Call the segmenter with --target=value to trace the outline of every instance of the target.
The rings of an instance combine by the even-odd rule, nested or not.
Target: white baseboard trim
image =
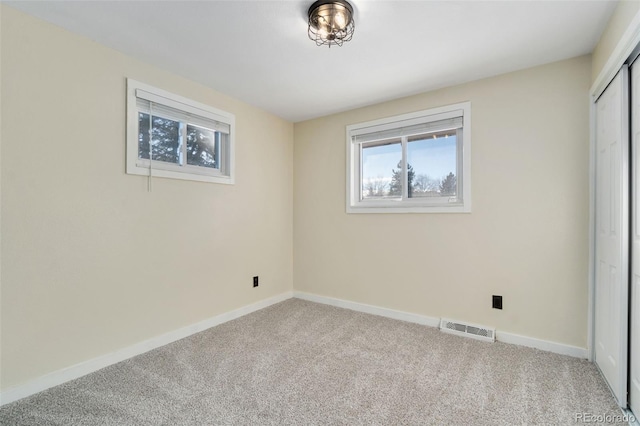
[[[45,375],[19,386],[10,388],[0,393],[0,406],[10,403],[96,371],[103,368],[133,357],[197,333],[226,322],[230,321],[293,297],[293,292],[289,291],[269,298],[213,317],[202,321],[161,335],[124,348]]]
[[[305,300],[413,323],[434,327],[438,328],[440,319],[432,317],[334,298],[303,292],[285,292],[269,298],[208,319],[141,342],[130,346],[45,375],[24,384],[6,390],[0,393],[0,406],[10,403],[101,369],[213,327],[294,297]],[[528,337],[515,334],[496,331],[496,339],[501,342],[519,345],[579,358],[587,358],[587,349]]]
[[[440,323],[440,318],[432,317],[416,314],[370,305],[303,292],[294,291],[293,297],[301,299],[371,314],[438,328]],[[496,340],[503,342],[542,350],[578,358],[587,358],[587,349],[533,338],[505,332],[496,331]]]
[[[501,342],[538,349],[545,351],[578,358],[587,359],[588,357],[588,350],[584,348],[534,338],[505,332],[496,331],[496,340]]]
[[[438,328],[440,322],[439,318],[430,317],[371,305],[318,295],[310,293],[294,291],[293,297],[319,303],[347,309],[399,320],[414,323],[425,325]]]

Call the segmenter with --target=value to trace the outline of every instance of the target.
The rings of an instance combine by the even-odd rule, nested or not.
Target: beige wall
[[[640,0],[621,0],[618,4],[601,37],[592,54],[592,82],[594,82],[602,70],[620,40],[622,36],[637,13],[640,13]]]
[[[49,373],[292,289],[292,182],[293,124],[187,80],[155,68],[5,6],[1,6],[2,210],[1,315],[1,386],[3,390]],[[127,76],[235,114],[237,123],[236,182],[233,186],[156,178],[152,193],[147,192],[146,177],[125,175],[125,81]],[[260,288],[252,288],[252,275],[261,275]]]
[[[587,324],[588,216],[588,95],[592,58],[586,56],[296,124],[292,124],[202,86],[143,63],[0,4],[1,82],[1,156],[0,391],[49,373],[285,291],[297,290],[436,317],[442,316],[494,326],[501,331],[585,347]],[[472,214],[345,214],[345,125],[470,100],[472,104]],[[154,180],[153,193],[147,193],[145,177],[125,175],[125,77],[129,77],[236,114],[237,125],[236,186],[161,179]],[[610,44],[609,28],[593,57],[594,70]],[[491,310],[491,294],[504,295],[504,311]],[[261,275],[261,287],[252,289],[251,276]],[[625,21],[620,15],[619,6],[612,20]]]
[[[587,343],[589,103],[588,98],[591,56],[585,56],[296,124],[294,128],[294,281],[296,290],[435,317],[448,317],[496,327],[498,331],[514,333],[585,348]],[[464,101],[472,102],[472,214],[345,214],[345,126],[351,124]],[[491,309],[491,294],[504,295],[504,311]]]

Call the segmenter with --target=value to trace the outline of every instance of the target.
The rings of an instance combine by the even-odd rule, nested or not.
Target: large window
[[[127,109],[127,173],[134,174],[221,183],[233,183],[233,144],[235,119],[233,115],[130,79],[127,82],[128,100]]]
[[[347,213],[470,212],[470,102],[347,126],[347,154],[348,158],[347,183]]]

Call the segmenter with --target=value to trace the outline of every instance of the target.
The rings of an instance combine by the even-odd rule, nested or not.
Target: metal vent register
[[[441,319],[440,326],[441,331],[449,333],[473,338],[486,341],[495,342],[495,328],[491,328],[483,326],[445,319]]]

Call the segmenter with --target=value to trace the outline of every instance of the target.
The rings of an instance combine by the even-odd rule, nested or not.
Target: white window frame
[[[235,115],[146,84],[132,79],[127,79],[127,98],[126,173],[129,174],[227,184],[234,184],[235,180]],[[172,108],[191,115],[200,117],[204,120],[212,120],[228,126],[229,132],[228,143],[220,149],[219,168],[210,168],[185,164],[183,165],[151,160],[138,157],[139,120],[138,116],[139,112],[149,113],[138,106],[138,98],[148,100],[156,104]],[[192,123],[196,126],[203,127],[198,123]]]
[[[471,102],[464,102],[456,104],[350,125],[346,127],[347,162],[346,203],[346,213],[471,213]],[[458,174],[457,179],[458,189],[456,197],[426,197],[408,198],[406,185],[403,185],[403,195],[398,199],[385,199],[381,200],[363,199],[362,194],[361,171],[362,167],[361,160],[362,147],[375,146],[377,142],[357,142],[355,136],[359,134],[375,131],[388,131],[411,125],[426,124],[437,121],[448,119],[462,117],[462,129],[458,130],[457,135]],[[402,137],[398,132],[398,138],[402,139],[402,162],[406,165],[407,149],[407,136]],[[404,182],[406,180],[406,167],[403,167]]]

